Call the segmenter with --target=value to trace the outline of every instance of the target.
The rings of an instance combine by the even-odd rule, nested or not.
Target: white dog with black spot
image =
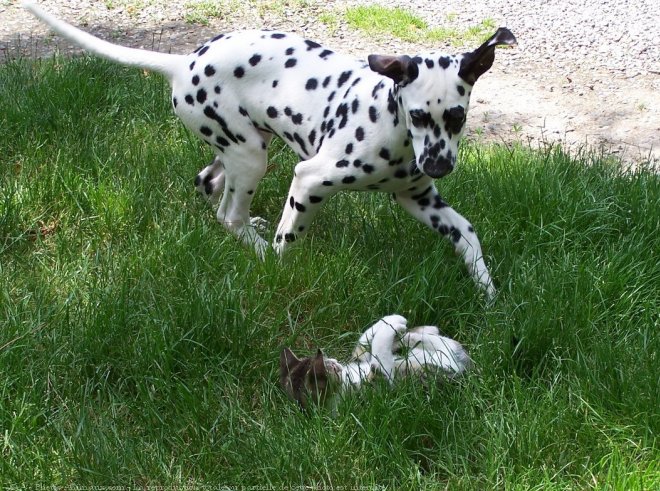
[[[474,82],[491,67],[497,45],[516,45],[515,36],[503,27],[474,51],[455,56],[431,52],[413,57],[370,55],[367,63],[332,51],[315,42],[287,33],[252,30],[218,35],[188,55],[167,54],[118,46],[90,35],[49,14],[31,2],[24,2],[23,6],[71,42],[95,54],[118,63],[161,73],[171,83],[173,109],[186,126],[212,148],[217,156],[195,179],[196,188],[218,206],[217,220],[263,257],[268,245],[255,228],[264,221],[250,217],[250,206],[259,182],[267,169],[267,148],[274,135],[279,136],[300,156],[272,247],[281,255],[290,243],[304,236],[321,205],[340,190],[368,190],[389,192],[413,216],[451,241],[477,283],[491,299],[496,291],[483,258],[481,246],[472,225],[441,198],[432,180],[448,175],[454,168]]]

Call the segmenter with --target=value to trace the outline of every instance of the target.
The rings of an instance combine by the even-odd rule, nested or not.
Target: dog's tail
[[[125,47],[110,43],[85,32],[46,12],[32,0],[24,0],[21,5],[63,37],[86,50],[99,56],[124,65],[137,67],[163,74],[171,81],[185,55],[175,55]]]

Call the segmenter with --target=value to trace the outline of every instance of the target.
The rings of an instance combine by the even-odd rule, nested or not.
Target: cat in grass
[[[449,378],[460,376],[469,366],[470,359],[465,350],[459,343],[449,338],[440,336],[438,328],[434,326],[421,326],[408,330],[406,319],[399,315],[391,315],[382,318],[361,335],[348,363],[343,364],[335,359],[327,357],[319,349],[315,356],[299,358],[287,347],[282,350],[280,358],[280,384],[289,397],[298,403],[303,410],[309,409],[311,405],[334,408],[338,395],[358,388],[381,374],[391,385],[397,379],[414,374],[425,375],[429,370],[438,371]]]

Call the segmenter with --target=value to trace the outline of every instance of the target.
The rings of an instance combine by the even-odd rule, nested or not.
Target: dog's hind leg
[[[264,258],[268,244],[259,234],[250,215],[250,207],[260,179],[265,175],[267,164],[267,150],[260,145],[250,147],[246,145],[230,147],[222,157],[224,164],[224,191],[217,212],[217,220],[242,241],[245,245],[253,247],[260,258]],[[260,224],[260,219],[256,219]]]
[[[476,284],[484,290],[488,299],[492,299],[496,292],[489,272],[484,260],[480,243],[471,223],[447,204],[439,195],[434,185],[430,184],[426,189],[420,192],[410,192],[396,193],[395,198],[400,205],[416,218],[452,242],[456,251],[463,259]]]

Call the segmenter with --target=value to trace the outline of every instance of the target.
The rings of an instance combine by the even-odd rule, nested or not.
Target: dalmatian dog
[[[299,157],[272,247],[280,254],[306,234],[319,208],[340,190],[387,192],[414,217],[451,242],[477,284],[492,298],[496,291],[483,258],[480,243],[472,225],[439,195],[433,180],[448,175],[455,167],[459,142],[463,132],[473,84],[492,66],[497,45],[516,45],[516,38],[504,27],[473,51],[454,56],[431,51],[417,56],[369,55],[367,63],[338,53],[315,42],[282,32],[252,30],[219,34],[188,55],[168,54],[118,46],[94,37],[50,15],[30,1],[23,6],[69,41],[95,54],[121,64],[159,72],[171,83],[173,109],[186,126],[213,149],[216,158],[196,176],[195,187],[217,207],[217,220],[263,258],[268,244],[257,232],[263,219],[250,217],[250,206],[267,166],[267,148],[274,135],[282,138]]]

